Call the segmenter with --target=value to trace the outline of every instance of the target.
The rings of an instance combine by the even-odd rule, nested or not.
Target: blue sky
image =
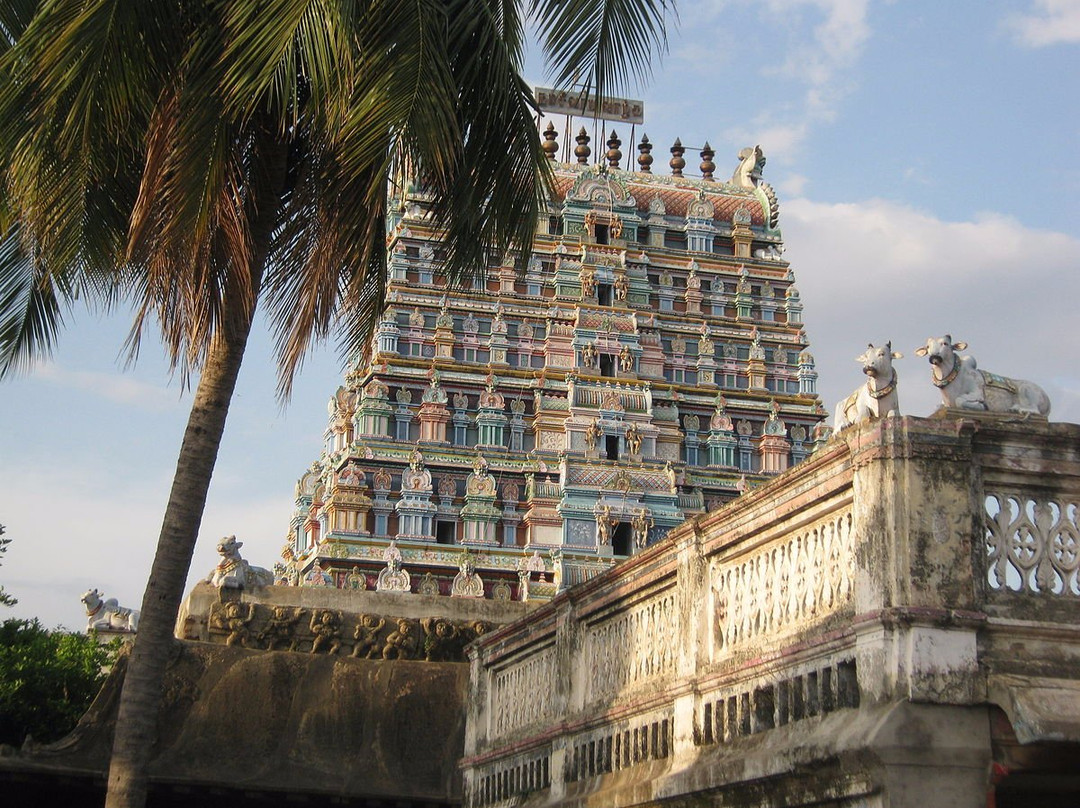
[[[1049,390],[1053,419],[1080,422],[1080,341],[1076,312],[1080,291],[1080,0],[953,0],[947,2],[843,0],[711,0],[680,3],[681,25],[647,89],[626,93],[646,100],[644,129],[654,143],[655,171],[666,173],[667,149],[677,135],[689,146],[713,145],[719,178],[730,176],[739,148],[758,143],[768,156],[765,177],[778,191],[786,248],[806,304],[805,318],[827,408],[863,381],[854,359],[868,342],[891,341],[907,357],[897,363],[902,411],[925,416],[938,403],[926,363],[911,352],[929,336],[951,332],[987,370],[1033,379]],[[14,540],[0,568],[0,582],[21,601],[8,615],[38,616],[48,625],[84,626],[80,595],[90,586],[137,608],[148,571],[189,402],[150,342],[134,368],[124,371],[120,350],[129,323],[123,314],[103,320],[76,309],[52,361],[0,387],[0,521]],[[192,582],[213,568],[215,539],[235,532],[252,562],[270,567],[284,539],[296,478],[318,454],[328,398],[339,383],[338,361],[330,348],[312,356],[286,409],[276,403],[269,342],[263,333],[251,345],[228,424],[193,566]],[[687,150],[688,168],[699,163],[696,151]]]

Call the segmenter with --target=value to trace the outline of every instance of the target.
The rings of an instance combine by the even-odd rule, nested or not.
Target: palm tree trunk
[[[120,699],[109,771],[106,808],[144,808],[150,783],[148,768],[157,739],[157,722],[166,671],[174,649],[173,633],[228,412],[254,319],[261,282],[286,176],[287,146],[271,137],[263,139],[261,171],[255,171],[247,211],[251,225],[251,293],[247,300],[226,299],[220,325],[209,348],[196,390],[142,606],[139,628],[128,664]]]
[[[173,630],[184,589],[214,467],[253,318],[248,315],[246,326],[216,337],[199,380],[186,429],[149,579],[142,603],[141,620],[124,681],[118,713],[109,772],[106,808],[141,808],[145,803],[148,785],[148,766],[156,740],[156,726],[166,668],[173,653]]]

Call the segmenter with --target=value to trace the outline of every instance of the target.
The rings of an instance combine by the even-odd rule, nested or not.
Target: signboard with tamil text
[[[535,95],[537,102],[543,113],[579,116],[637,124],[643,123],[643,101],[639,100],[611,97],[606,99],[601,110],[597,112],[595,99],[584,92],[567,91],[541,87],[535,87]]]

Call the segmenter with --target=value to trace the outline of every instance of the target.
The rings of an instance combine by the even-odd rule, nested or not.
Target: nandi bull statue
[[[1050,410],[1050,401],[1044,390],[1032,382],[1003,377],[978,369],[976,361],[972,356],[961,356],[955,352],[967,349],[966,342],[953,342],[950,334],[940,338],[929,338],[924,346],[914,349],[917,356],[928,356],[932,367],[932,383],[940,389],[944,407],[1041,416],[1046,417]]]
[[[140,615],[140,611],[119,606],[115,598],[103,599],[102,594],[96,588],[87,591],[80,600],[85,605],[88,618],[86,630],[136,632]]]
[[[892,351],[890,342],[876,348],[871,342],[867,350],[854,360],[861,363],[868,378],[866,382],[836,406],[834,418],[834,431],[839,431],[860,421],[878,419],[884,416],[899,415],[897,387],[897,376],[891,360],[903,358],[901,353]]]
[[[233,535],[222,538],[217,545],[217,550],[222,559],[205,580],[213,586],[234,589],[240,589],[273,585],[274,581],[273,573],[263,568],[252,566],[242,558],[239,551],[243,544]]]

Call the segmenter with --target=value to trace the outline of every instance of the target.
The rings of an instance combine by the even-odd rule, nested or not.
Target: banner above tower
[[[593,117],[611,121],[621,121],[633,124],[642,124],[644,120],[644,104],[642,100],[628,99],[612,97],[605,100],[598,114],[595,98],[585,92],[578,92],[539,87],[534,88],[537,102],[544,114],[552,114]]]

